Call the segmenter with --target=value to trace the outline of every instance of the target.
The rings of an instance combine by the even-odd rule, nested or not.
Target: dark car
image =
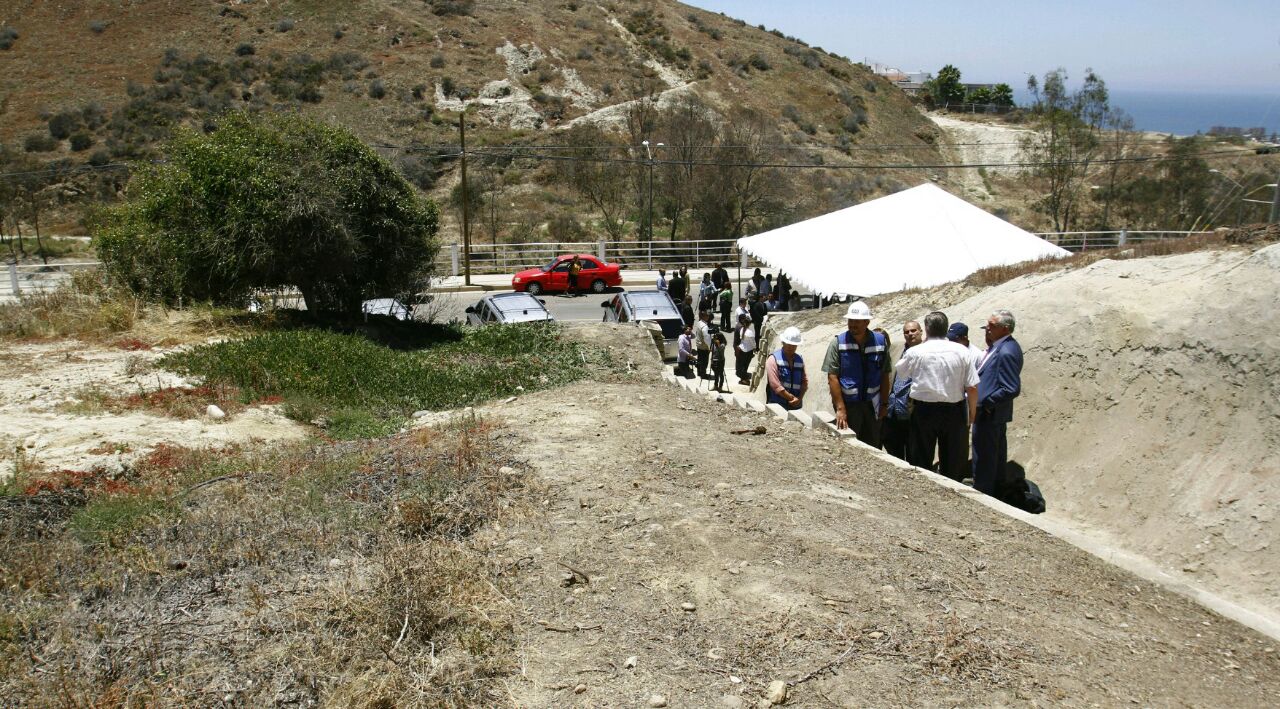
[[[582,269],[578,276],[578,291],[590,290],[595,293],[603,293],[607,288],[620,286],[622,282],[621,268],[619,264],[606,262],[587,254],[569,254],[556,257],[540,268],[527,269],[514,274],[511,288],[515,291],[523,291],[536,295],[546,292],[562,292],[568,290],[568,273],[570,264],[575,257],[580,259]]]
[[[602,306],[605,310],[603,321],[633,322],[647,329],[653,337],[664,359],[673,359],[677,356],[678,339],[684,328],[684,322],[680,312],[666,291],[650,290],[620,292],[612,298],[603,302]]]
[[[484,297],[474,305],[466,309],[468,324],[479,325],[490,323],[509,323],[554,320],[542,301],[527,293],[501,293]]]

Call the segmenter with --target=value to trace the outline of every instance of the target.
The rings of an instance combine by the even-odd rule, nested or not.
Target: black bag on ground
[[[1029,513],[1036,514],[1043,514],[1046,509],[1046,504],[1043,496],[1038,486],[1030,480],[1024,478],[1014,482],[1004,490],[1000,498],[1005,503]]]

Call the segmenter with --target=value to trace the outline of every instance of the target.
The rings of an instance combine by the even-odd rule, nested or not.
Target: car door
[[[549,291],[565,291],[568,287],[568,272],[572,259],[564,259],[557,263],[548,274],[547,282],[544,287]]]
[[[593,281],[600,277],[600,264],[591,258],[585,257],[581,257],[581,262],[582,270],[579,275],[578,282],[579,288],[585,290],[590,289]]]

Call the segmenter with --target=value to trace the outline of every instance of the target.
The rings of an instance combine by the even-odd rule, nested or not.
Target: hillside
[[[154,157],[157,145],[177,125],[212,128],[219,112],[231,109],[300,111],[345,125],[381,148],[423,189],[444,200],[453,184],[451,160],[441,156],[457,144],[457,115],[466,109],[475,144],[560,144],[562,128],[589,122],[618,130],[634,98],[651,97],[660,110],[689,95],[697,96],[724,123],[731,114],[759,113],[782,155],[797,161],[855,160],[861,164],[938,163],[938,131],[898,90],[863,67],[779,34],[671,1],[591,3],[540,1],[380,0],[340,3],[141,0],[129,3],[85,2],[56,4],[27,0],[7,4],[0,22],[18,35],[1,55],[7,68],[0,77],[0,140],[10,148],[9,157],[101,164]],[[818,211],[888,191],[920,177],[900,172],[816,172],[803,210]],[[533,159],[503,163],[501,181],[526,220],[541,224],[547,215],[537,212],[550,196],[563,192],[543,162]],[[902,149],[859,151],[862,145],[901,145]],[[109,197],[121,185],[89,190]],[[560,203],[577,205],[571,195],[558,194]]]
[[[1274,244],[1256,249],[1226,248],[1159,257],[1100,260],[1079,268],[1026,275],[987,289],[961,283],[878,298],[874,312],[900,348],[902,322],[938,309],[969,325],[980,343],[979,326],[994,309],[1009,308],[1019,318],[1016,335],[1026,355],[1022,390],[1009,431],[1009,453],[1043,489],[1049,505],[1048,515],[1157,565],[1172,579],[1211,592],[1274,622],[1280,615],[1275,518],[1280,472],[1275,465],[1279,342],[1274,333],[1274,296],[1265,284],[1274,283],[1280,266],[1280,248]],[[834,312],[805,314],[799,319],[806,331],[805,357],[818,357],[828,338],[845,326]],[[809,396],[805,408],[830,410],[826,396]]]

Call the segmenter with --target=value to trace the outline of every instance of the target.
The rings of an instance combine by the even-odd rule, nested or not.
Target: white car
[[[466,308],[468,325],[481,325],[489,323],[507,323],[549,321],[554,319],[545,306],[544,301],[524,292],[513,292],[490,295],[483,298],[474,305]]]
[[[600,304],[605,310],[603,318],[605,322],[633,322],[650,332],[664,359],[673,359],[677,357],[678,339],[684,327],[683,316],[666,291],[652,290],[633,290],[620,293]]]

